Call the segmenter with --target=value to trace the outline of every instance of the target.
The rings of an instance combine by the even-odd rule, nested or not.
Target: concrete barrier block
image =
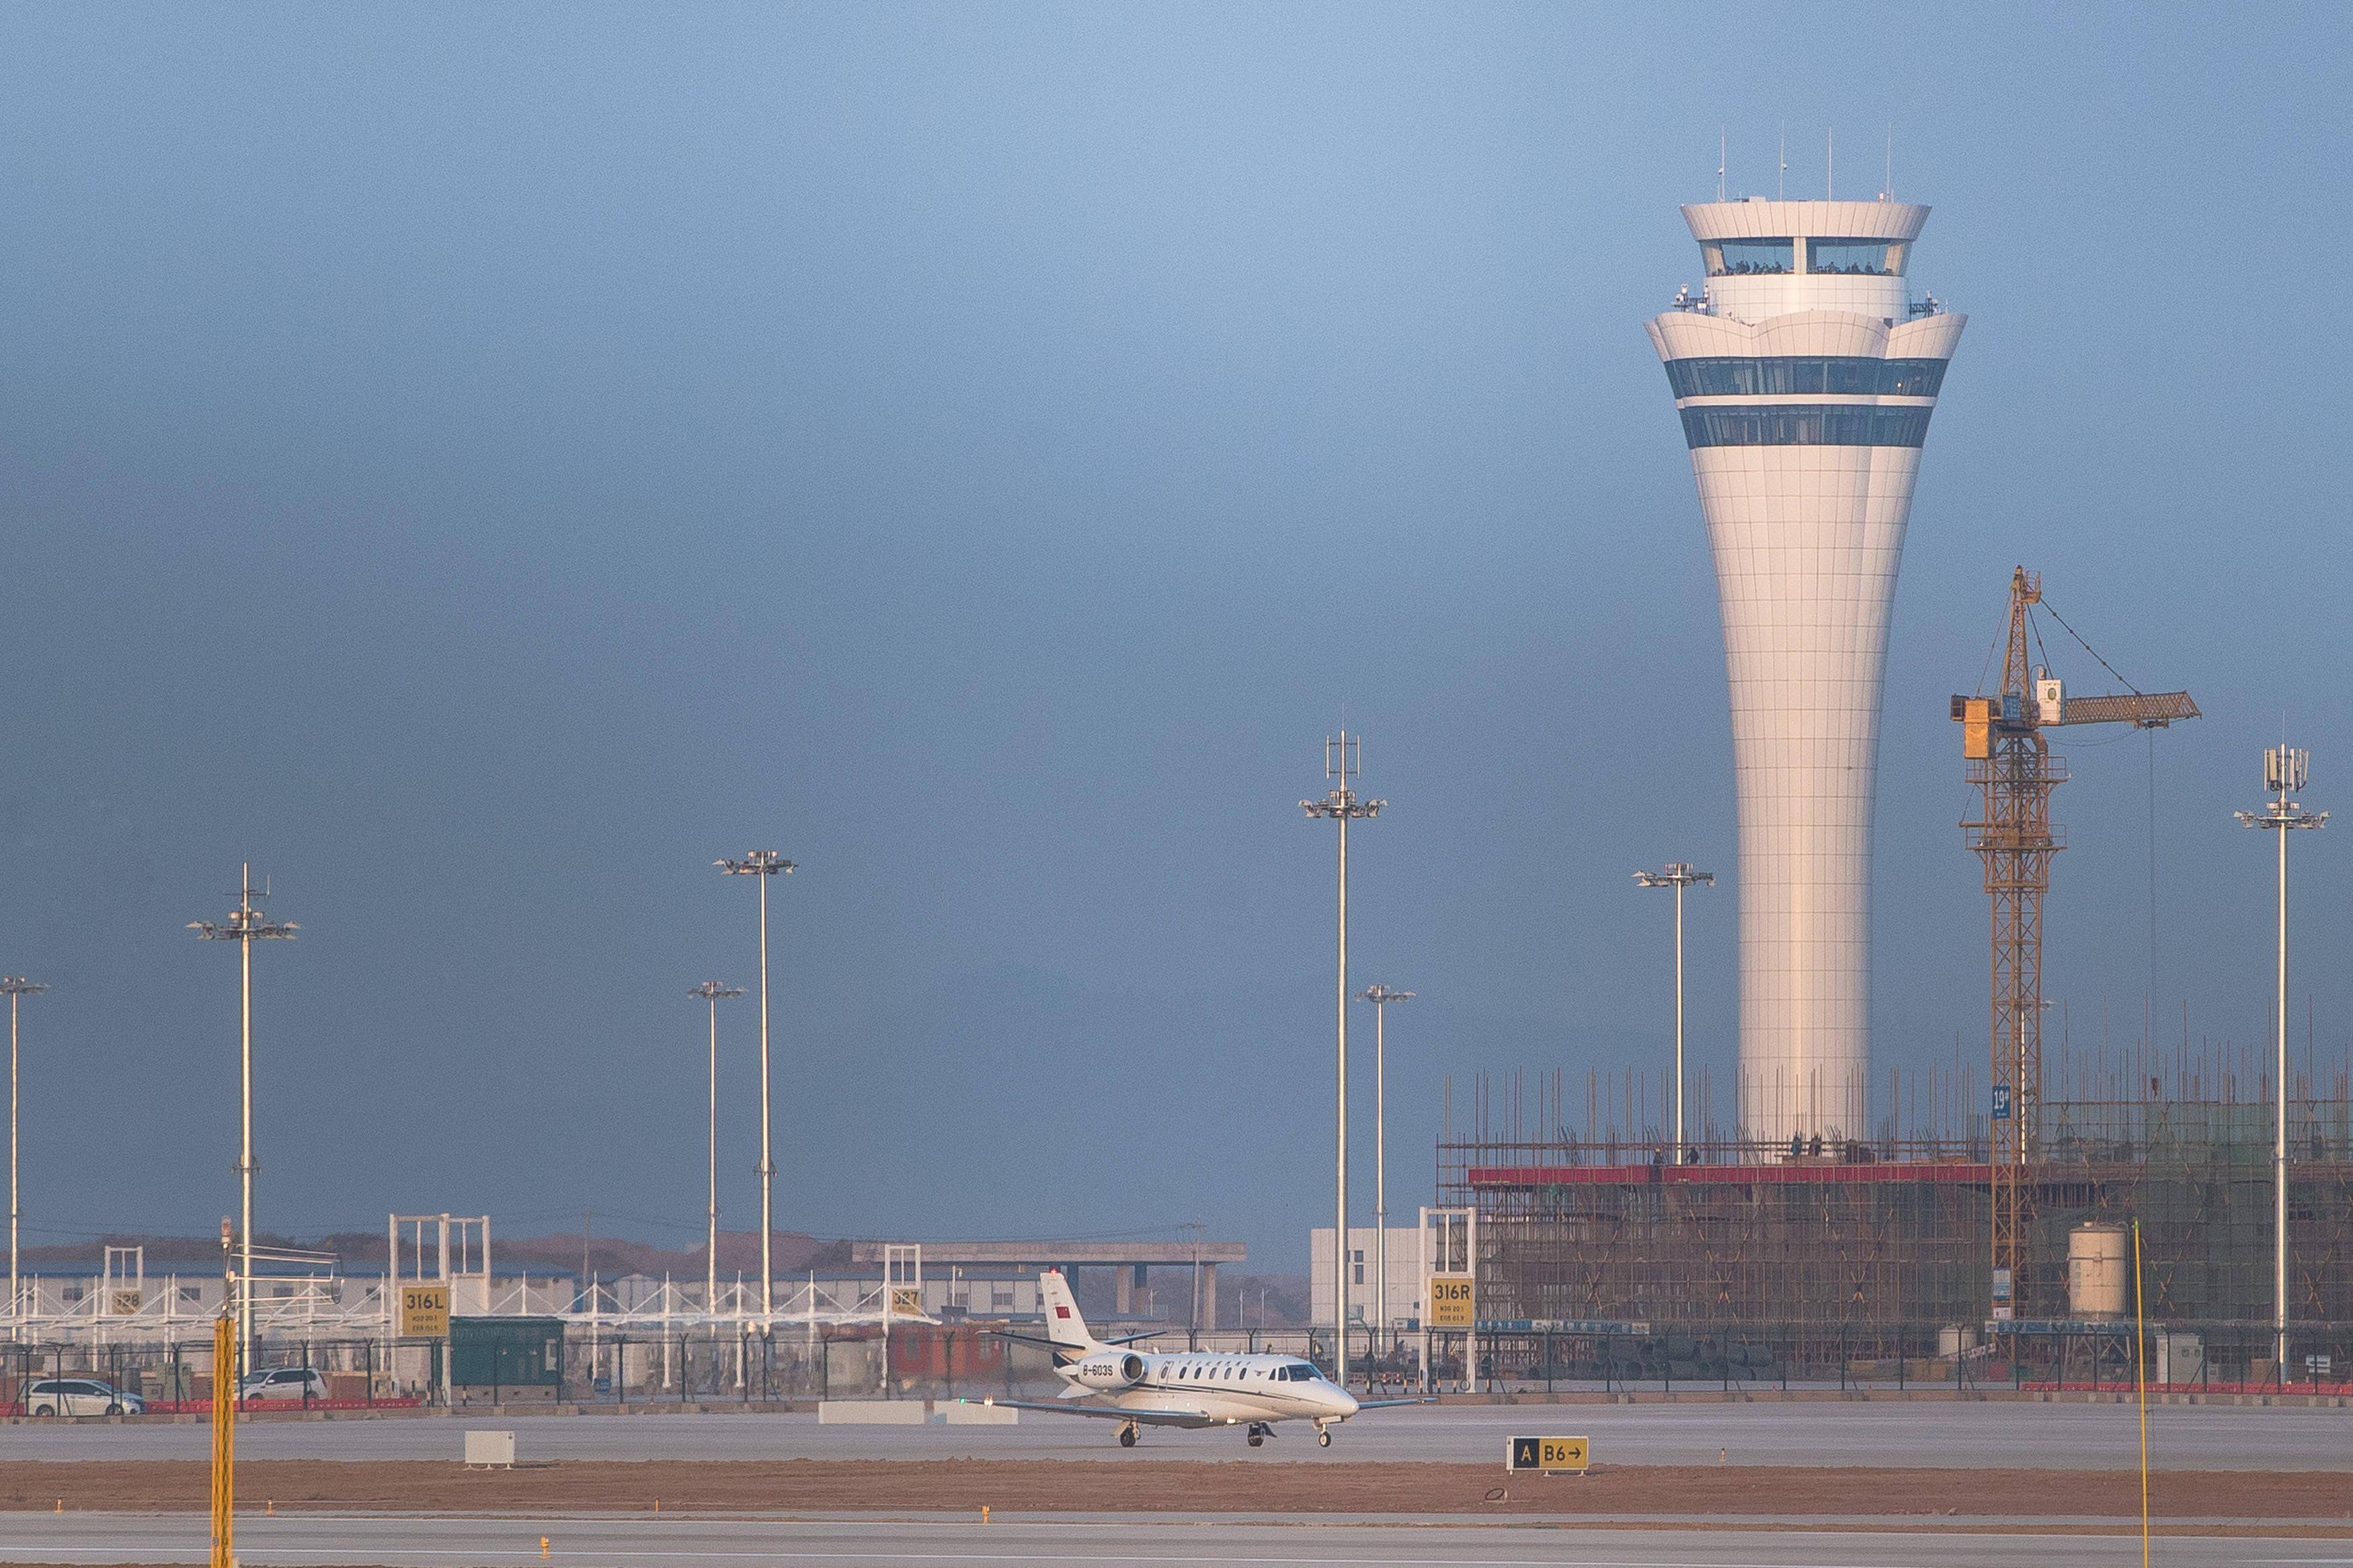
[[[856,1401],[821,1401],[818,1407],[819,1424],[864,1425],[921,1425],[926,1421],[926,1408],[923,1401],[860,1400]]]
[[[1019,1411],[1009,1407],[973,1403],[945,1403],[940,1406],[945,1425],[962,1425],[1008,1426],[1018,1424]]]
[[[513,1467],[515,1462],[515,1433],[511,1430],[489,1430],[469,1429],[464,1434],[464,1462],[470,1468]]]

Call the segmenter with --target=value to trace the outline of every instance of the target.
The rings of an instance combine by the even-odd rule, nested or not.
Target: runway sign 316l
[[[1517,1473],[1525,1471],[1584,1473],[1589,1463],[1589,1438],[1583,1436],[1514,1436],[1507,1440],[1507,1471]]]

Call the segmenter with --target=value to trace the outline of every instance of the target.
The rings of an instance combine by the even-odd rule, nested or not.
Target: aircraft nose
[[[1338,1415],[1344,1419],[1356,1414],[1359,1408],[1359,1400],[1346,1390],[1335,1388],[1333,1392]]]

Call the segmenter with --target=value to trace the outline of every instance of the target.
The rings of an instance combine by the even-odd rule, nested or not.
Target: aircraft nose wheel
[[[1137,1441],[1137,1428],[1131,1424],[1121,1427],[1118,1434],[1118,1441],[1123,1447],[1134,1447]]]
[[[1326,1447],[1330,1447],[1332,1443],[1332,1433],[1326,1428],[1318,1428],[1318,1440],[1319,1446]]]

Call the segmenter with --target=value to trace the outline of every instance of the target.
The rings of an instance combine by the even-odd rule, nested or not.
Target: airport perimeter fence
[[[1433,1392],[1731,1394],[1745,1392],[2130,1392],[2141,1374],[2151,1388],[2171,1393],[2353,1394],[2353,1324],[2305,1324],[2291,1331],[2291,1364],[2279,1364],[2268,1324],[2150,1324],[2144,1339],[2127,1323],[2040,1324],[1990,1337],[1952,1326],[1874,1324],[1852,1326],[1740,1324],[1672,1332],[1528,1330],[1428,1334],[1413,1331],[1351,1334],[1351,1384],[1378,1392],[1420,1387],[1425,1353]],[[1328,1332],[1319,1332],[1305,1353],[1329,1372]],[[1465,1349],[1474,1342],[1477,1365],[1466,1374]]]
[[[464,1343],[375,1338],[264,1340],[251,1370],[313,1370],[317,1378],[289,1379],[247,1407],[354,1410],[444,1405],[763,1406],[822,1400],[1045,1398],[1061,1390],[1044,1347],[1008,1336],[1036,1332],[1035,1324],[896,1324],[886,1337],[878,1326],[698,1325],[676,1330],[611,1330],[548,1319],[511,1319],[512,1332]],[[1803,1392],[2128,1392],[2135,1386],[2137,1338],[2130,1324],[2040,1325],[1988,1340],[1948,1325],[1764,1326],[1749,1324],[1667,1333],[1588,1329],[1462,1332],[1350,1332],[1350,1385],[1372,1395],[1440,1393],[1723,1395]],[[2299,1324],[2290,1335],[2294,1365],[2277,1365],[2268,1324],[2153,1325],[2138,1348],[2151,1388],[2178,1393],[2353,1395],[2353,1324]],[[59,1404],[54,1384],[82,1380],[137,1397],[153,1415],[208,1409],[214,1390],[209,1344],[0,1344],[0,1411],[26,1416]],[[1331,1331],[1174,1331],[1138,1342],[1138,1348],[1172,1354],[1294,1354],[1333,1371]],[[1882,1354],[1891,1340],[1919,1353]]]

